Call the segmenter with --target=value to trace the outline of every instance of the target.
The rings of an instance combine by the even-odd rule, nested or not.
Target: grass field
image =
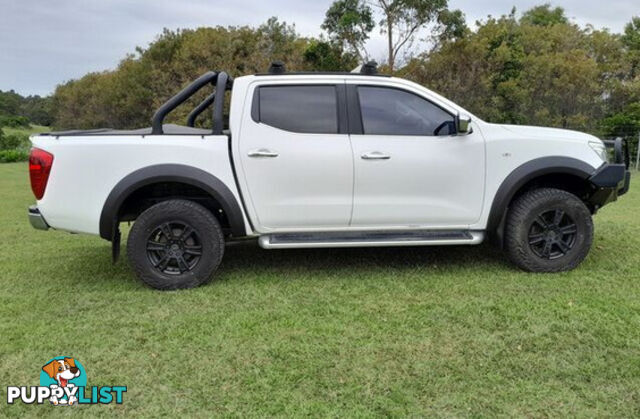
[[[124,260],[112,266],[109,243],[93,237],[32,230],[26,219],[26,206],[33,202],[24,163],[0,165],[0,318],[0,353],[3,367],[0,416],[63,414],[159,416],[382,416],[581,416],[638,417],[640,408],[640,188],[632,188],[629,194],[597,214],[594,246],[587,260],[574,272],[551,275],[534,275],[516,271],[499,252],[488,246],[472,247],[265,251],[251,244],[229,246],[217,281],[198,289],[176,292],[157,292],[139,284]],[[60,407],[6,404],[6,385],[37,385],[41,366],[56,355],[70,355],[84,363],[90,385],[128,385],[123,405]]]
[[[2,127],[3,132],[8,135],[12,134],[21,133],[29,135],[39,133],[48,132],[51,130],[50,127],[31,124],[29,128],[20,128]]]

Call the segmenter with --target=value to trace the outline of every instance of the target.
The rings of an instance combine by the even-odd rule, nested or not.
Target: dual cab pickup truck
[[[504,248],[516,266],[531,272],[553,272],[573,269],[586,257],[593,240],[592,214],[628,190],[630,175],[623,161],[622,142],[616,142],[614,160],[609,162],[604,142],[590,135],[569,130],[490,124],[424,87],[400,78],[379,75],[371,64],[354,73],[288,73],[276,62],[267,73],[233,79],[224,72],[207,72],[163,105],[155,114],[151,128],[130,131],[100,130],[57,132],[32,136],[29,170],[36,203],[28,212],[33,227],[99,235],[112,243],[114,261],[120,252],[120,222],[135,221],[128,236],[127,255],[139,278],[153,288],[170,289],[194,287],[210,280],[221,262],[227,241],[254,238],[266,249],[372,246],[477,245],[488,238]],[[166,115],[206,85],[214,90],[189,116],[187,126],[162,124]],[[212,128],[194,128],[197,117],[208,108],[212,111]],[[224,114],[225,96],[230,97],[228,120]]]

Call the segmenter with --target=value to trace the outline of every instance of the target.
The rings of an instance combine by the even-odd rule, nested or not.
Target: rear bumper
[[[28,215],[29,221],[33,228],[41,230],[48,230],[49,226],[40,212],[36,205],[31,205],[28,209]]]
[[[605,162],[589,179],[594,191],[588,201],[596,207],[596,209],[616,200],[619,196],[623,195],[628,191],[630,183],[630,171],[628,171],[624,163],[609,164]]]

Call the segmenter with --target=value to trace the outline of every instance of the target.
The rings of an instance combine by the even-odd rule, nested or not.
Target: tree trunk
[[[387,26],[388,48],[388,64],[390,73],[393,74],[394,68],[394,62],[395,60],[393,44],[393,36],[392,32],[393,26],[393,22],[390,16],[387,14]]]

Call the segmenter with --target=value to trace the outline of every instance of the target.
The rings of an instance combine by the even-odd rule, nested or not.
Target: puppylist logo
[[[7,404],[13,404],[17,401],[21,401],[26,404],[42,404],[48,401],[53,405],[71,406],[79,404],[107,404],[111,403],[122,404],[123,400],[123,395],[127,390],[127,386],[117,386],[87,387],[87,376],[84,368],[78,360],[70,357],[58,356],[48,361],[40,370],[40,386],[7,386]]]

